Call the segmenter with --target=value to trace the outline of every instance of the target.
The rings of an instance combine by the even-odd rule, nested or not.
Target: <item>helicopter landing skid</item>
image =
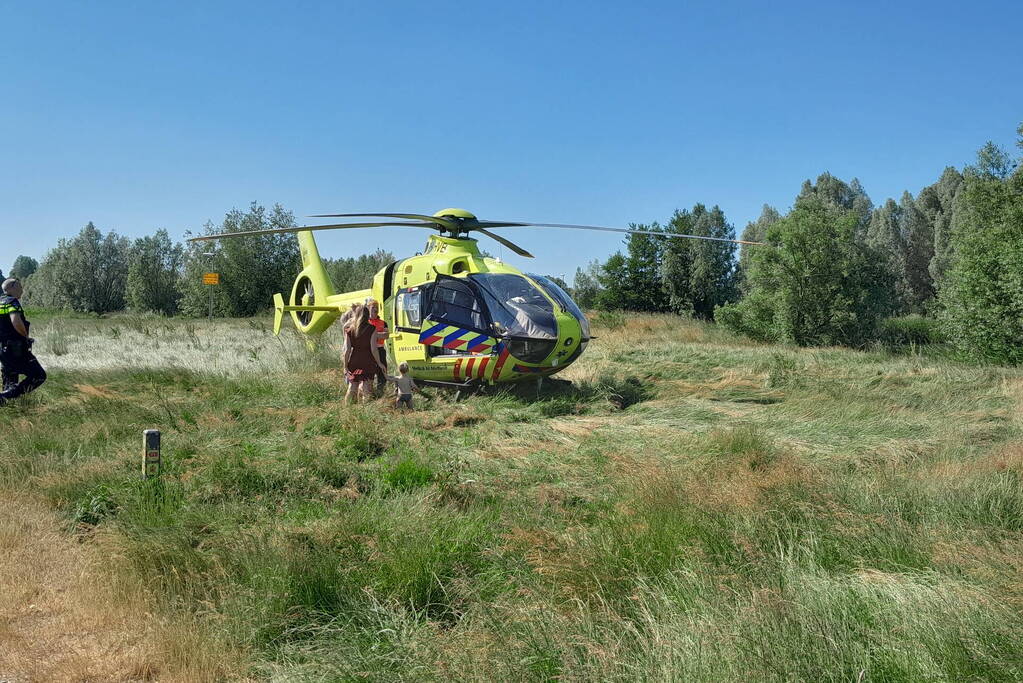
[[[455,390],[455,401],[458,402],[461,398],[463,394],[474,394],[482,389],[486,385],[476,380],[471,380],[464,382],[449,382],[434,380],[420,380],[417,382],[425,386],[430,386],[452,390]]]

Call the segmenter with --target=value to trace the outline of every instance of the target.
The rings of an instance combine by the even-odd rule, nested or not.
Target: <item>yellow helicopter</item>
[[[279,334],[284,313],[290,313],[297,329],[306,335],[319,336],[354,304],[373,299],[380,303],[380,315],[389,326],[389,357],[397,363],[406,362],[414,379],[441,385],[473,386],[536,379],[562,371],[579,358],[590,340],[590,326],[582,310],[563,289],[549,278],[521,271],[496,259],[482,256],[472,231],[492,238],[522,257],[533,258],[529,252],[490,230],[500,227],[546,227],[646,234],[748,244],[758,243],[704,236],[581,225],[480,220],[464,209],[448,208],[431,215],[403,213],[325,214],[313,218],[366,218],[387,220],[217,234],[190,239],[198,241],[292,232],[297,235],[303,265],[286,304],[282,294],[274,295],[274,333]],[[376,274],[371,288],[337,294],[318,252],[313,231],[372,227],[414,227],[435,230],[422,254],[390,263]]]

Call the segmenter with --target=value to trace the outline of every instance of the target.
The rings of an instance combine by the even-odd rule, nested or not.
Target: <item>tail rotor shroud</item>
[[[311,306],[316,305],[315,288],[311,279],[306,276],[301,276],[296,283],[294,298],[292,302],[292,306]],[[313,315],[313,311],[305,310],[295,312],[303,327],[307,327],[311,323]]]

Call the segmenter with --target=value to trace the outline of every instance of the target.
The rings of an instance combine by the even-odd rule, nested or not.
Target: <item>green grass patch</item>
[[[46,496],[82,543],[99,543],[112,559],[110,569],[142,576],[158,598],[159,619],[181,616],[246,656],[237,676],[276,680],[825,680],[1018,680],[1023,678],[1023,579],[1018,558],[1023,546],[1023,371],[958,363],[929,351],[806,349],[754,344],[710,325],[664,316],[616,314],[596,315],[596,338],[579,361],[554,379],[485,391],[457,402],[442,390],[408,414],[390,410],[388,399],[344,407],[333,337],[311,352],[294,337],[273,338],[267,321],[183,321],[147,316],[40,318],[40,350],[52,378],[39,392],[0,411],[0,488]],[[164,475],[157,481],[141,481],[141,430],[163,430]]]

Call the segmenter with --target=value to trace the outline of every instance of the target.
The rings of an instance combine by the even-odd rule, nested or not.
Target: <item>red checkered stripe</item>
[[[462,357],[457,359],[453,367],[453,378],[457,381],[466,381],[472,379],[484,380],[487,376],[488,369],[491,369],[490,380],[495,381],[500,375],[505,363],[510,356],[507,346],[500,341],[496,348],[496,355]]]

